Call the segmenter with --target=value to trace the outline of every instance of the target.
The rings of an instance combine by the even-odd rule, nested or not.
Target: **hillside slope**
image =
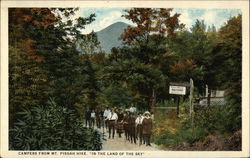
[[[122,22],[117,22],[107,27],[102,30],[97,32],[98,39],[100,42],[102,48],[105,52],[106,53],[110,53],[112,47],[117,47],[122,45],[122,41],[120,40],[119,39],[120,35],[121,35],[126,27],[130,25],[127,24]]]

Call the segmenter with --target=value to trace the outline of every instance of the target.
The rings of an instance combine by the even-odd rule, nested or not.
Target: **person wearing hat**
[[[114,138],[115,132],[115,127],[118,117],[119,116],[115,113],[114,109],[112,109],[107,118],[108,119],[109,131],[109,139],[111,135],[111,129],[112,131],[112,138]]]
[[[139,111],[138,116],[135,121],[136,125],[136,137],[139,138],[139,145],[141,145],[143,140],[142,127],[142,122],[144,118],[141,112],[140,113]]]
[[[144,138],[146,142],[147,147],[148,146],[151,146],[150,141],[150,140],[152,133],[152,126],[153,128],[152,117],[151,119],[150,114],[147,110],[144,114],[144,117],[142,123],[142,133]]]

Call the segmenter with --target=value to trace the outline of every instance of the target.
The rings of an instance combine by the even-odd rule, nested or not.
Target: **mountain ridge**
[[[111,53],[111,49],[114,47],[118,47],[123,45],[122,42],[122,40],[119,40],[120,35],[124,32],[124,29],[131,25],[121,22],[116,22],[97,32],[97,37],[99,41],[103,51],[105,51],[105,53]]]

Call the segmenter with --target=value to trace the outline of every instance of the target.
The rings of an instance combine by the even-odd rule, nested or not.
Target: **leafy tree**
[[[9,49],[9,85],[9,108],[10,126],[13,126],[13,121],[17,119],[16,118],[15,113],[19,111],[21,108],[26,107],[30,107],[39,104],[43,103],[46,99],[47,95],[46,92],[47,88],[46,84],[48,83],[48,78],[45,74],[45,73],[40,67],[40,63],[37,62],[31,57],[26,53],[22,51],[17,48],[10,46]]]
[[[214,60],[214,65],[217,60],[221,61],[219,65],[217,65],[217,69],[216,78],[218,78],[221,88],[227,89],[226,90],[227,99],[229,106],[226,107],[227,111],[226,116],[227,120],[225,123],[229,131],[237,130],[241,128],[241,118],[242,104],[241,106],[242,94],[241,90],[242,88],[242,15],[238,15],[229,19],[225,25],[221,27],[218,33],[218,40],[215,47],[214,46],[213,52],[216,56],[218,58]]]
[[[159,8],[132,8],[128,10],[124,10],[128,13],[126,15],[122,15],[127,19],[130,20],[138,26],[134,26],[136,27],[129,26],[125,29],[123,34],[121,35],[121,39],[123,40],[125,44],[132,44],[144,42],[148,43],[148,38],[150,35],[150,33],[158,33],[162,35],[166,33],[171,36],[175,36],[175,32],[178,27],[183,27],[183,25],[179,23],[178,16],[179,18],[180,14],[175,13],[172,17],[170,13],[173,9]]]
[[[39,55],[34,47],[35,43],[36,45],[38,40],[39,41],[41,36],[35,36],[37,37],[32,36],[33,31],[37,31],[33,28],[47,29],[53,26],[57,20],[56,16],[52,13],[50,9],[46,8],[40,9],[42,8],[10,8],[9,11],[9,44],[20,49],[25,52],[30,56],[39,61],[43,60],[43,57]]]
[[[232,90],[237,85],[241,85],[242,59],[242,27],[242,17],[243,16],[239,15],[230,19],[229,19],[225,26],[221,27],[218,33],[218,41],[216,42],[216,46],[214,47],[213,52],[217,57],[223,61],[219,66],[218,64],[219,70],[218,75],[220,75],[220,83],[226,88],[230,86]],[[241,89],[237,87],[235,92],[241,95]]]
[[[168,48],[173,52],[174,56],[172,59],[173,62],[170,67],[169,71],[173,79],[183,82],[184,81],[188,81],[191,77],[194,81],[196,86],[201,94],[205,93],[203,92],[207,83],[211,87],[216,87],[217,83],[214,77],[214,68],[210,67],[214,65],[212,63],[213,57],[212,50],[215,44],[214,40],[208,34],[206,31],[206,26],[203,21],[197,20],[191,29],[191,32],[184,29],[178,32],[176,38],[168,40]]]
[[[130,92],[124,88],[122,87],[118,87],[114,85],[112,87],[112,85],[110,86],[109,87],[104,89],[103,93],[105,94],[106,99],[112,106],[123,107],[129,106],[131,103],[133,98]]]
[[[87,76],[84,75],[89,72],[84,72],[84,66],[89,66],[84,64],[81,59],[79,51],[76,48],[76,42],[79,38],[81,29],[87,24],[94,20],[94,14],[86,18],[78,18],[73,21],[71,17],[77,9],[74,8],[18,8],[14,9],[10,9],[9,15],[10,19],[9,23],[10,29],[10,83],[14,83],[10,85],[10,108],[12,113],[10,115],[11,119],[10,142],[14,149],[31,149],[34,144],[34,148],[49,149],[53,148],[60,149],[67,149],[80,148],[93,149],[100,148],[91,146],[87,147],[83,147],[86,143],[77,141],[76,144],[66,141],[71,141],[82,136],[76,134],[72,137],[76,129],[72,122],[78,117],[74,105],[79,102],[79,97],[83,89],[87,86],[81,79],[88,80],[91,86],[93,82],[89,76],[93,76],[91,71]],[[61,106],[55,109],[61,109],[69,111],[60,116],[67,128],[63,126],[63,130],[70,132],[60,136],[61,141],[54,144],[50,139],[59,139],[53,134],[45,138],[44,143],[42,147],[36,144],[41,143],[33,132],[27,134],[31,128],[32,124],[37,125],[40,123],[46,127],[40,131],[40,135],[47,132],[51,132],[51,130],[48,131],[47,128],[52,128],[52,122],[57,120],[49,118],[51,116],[44,116],[44,118],[50,120],[49,124],[32,118],[41,115],[36,113],[33,115],[23,117],[17,113],[22,108],[27,108],[36,111],[32,108],[43,108],[42,112],[49,115],[54,115],[52,104],[44,104],[49,97],[53,98],[56,105]],[[16,145],[14,144],[22,138],[25,142],[21,141]],[[78,130],[87,130],[78,127]],[[25,139],[22,136],[29,135]],[[97,139],[101,137],[94,135]],[[35,126],[35,130],[40,129]],[[62,146],[57,146],[60,142]],[[90,65],[88,68],[92,71]],[[19,18],[16,14],[20,14]],[[34,141],[34,137],[38,139]],[[20,88],[25,89],[20,91]],[[96,141],[91,139],[91,142]]]
[[[164,84],[160,84],[166,80],[169,74],[168,71],[171,63],[170,60],[172,57],[172,53],[167,47],[168,38],[174,38],[176,35],[177,29],[181,29],[185,26],[179,23],[178,17],[181,15],[177,14],[171,15],[172,9],[160,8],[133,8],[126,10],[127,14],[122,15],[137,25],[135,26],[128,26],[124,31],[120,38],[122,39],[124,43],[129,45],[131,48],[130,53],[119,53],[123,55],[126,54],[126,57],[130,58],[134,58],[147,66],[152,67],[149,69],[156,69],[153,71],[149,71],[152,73],[158,72],[163,74],[161,82],[154,82],[156,83],[149,86],[145,86],[146,89],[142,90],[148,93],[139,93],[147,100],[152,97],[154,91],[158,95],[164,96],[160,94],[166,93],[166,91],[156,91],[162,89]]]
[[[129,90],[130,93],[133,94],[134,98],[134,103],[135,101],[138,106],[140,106],[148,108],[148,102],[152,94],[152,88],[156,89],[164,85],[164,77],[161,72],[157,69],[155,69],[151,66],[140,62],[138,60],[134,59],[128,60],[120,60],[117,62],[114,61],[110,66],[105,67],[105,73],[104,78],[113,84],[120,85]]]
[[[97,70],[95,66],[91,61],[88,56],[84,59],[83,60],[83,67],[82,67],[84,71],[84,75],[86,75],[84,82],[84,89],[82,89],[81,94],[81,95],[85,96],[85,100],[84,101],[86,106],[90,107],[91,108],[95,108],[97,107],[97,103],[96,101],[98,94],[99,90],[100,92],[100,87],[99,87],[96,75],[96,72]]]
[[[75,47],[75,42],[78,38],[80,34],[80,29],[84,29],[84,25],[88,24],[94,20],[94,14],[87,18],[80,17],[73,22],[71,17],[77,9],[73,8],[50,8],[52,9],[44,8],[17,8],[15,9],[10,9],[9,15],[10,19],[9,24],[11,33],[10,34],[10,44],[19,48],[38,61],[40,61],[40,67],[48,77],[47,90],[48,95],[57,97],[56,99],[60,105],[72,104],[75,100],[72,100],[73,94],[68,92],[68,96],[62,93],[64,91],[69,91],[70,88],[75,87],[79,87],[79,85],[69,85],[80,76],[79,65],[80,62],[78,53]],[[15,61],[10,60],[10,63]]]
[[[81,53],[87,54],[91,54],[95,52],[99,52],[98,51],[101,53],[102,52],[101,48],[100,43],[98,40],[97,35],[96,33],[92,31],[92,32],[86,35],[81,35],[78,42],[77,43],[79,44],[79,48],[78,48]]]

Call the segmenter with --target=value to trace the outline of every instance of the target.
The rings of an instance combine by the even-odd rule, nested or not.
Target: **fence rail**
[[[152,107],[155,109],[176,109],[178,107]]]
[[[226,104],[225,98],[223,97],[211,97],[210,100],[210,106],[222,106]],[[206,97],[201,97],[203,98],[199,98],[198,101],[195,102],[195,105],[204,106],[208,106],[208,98]]]

